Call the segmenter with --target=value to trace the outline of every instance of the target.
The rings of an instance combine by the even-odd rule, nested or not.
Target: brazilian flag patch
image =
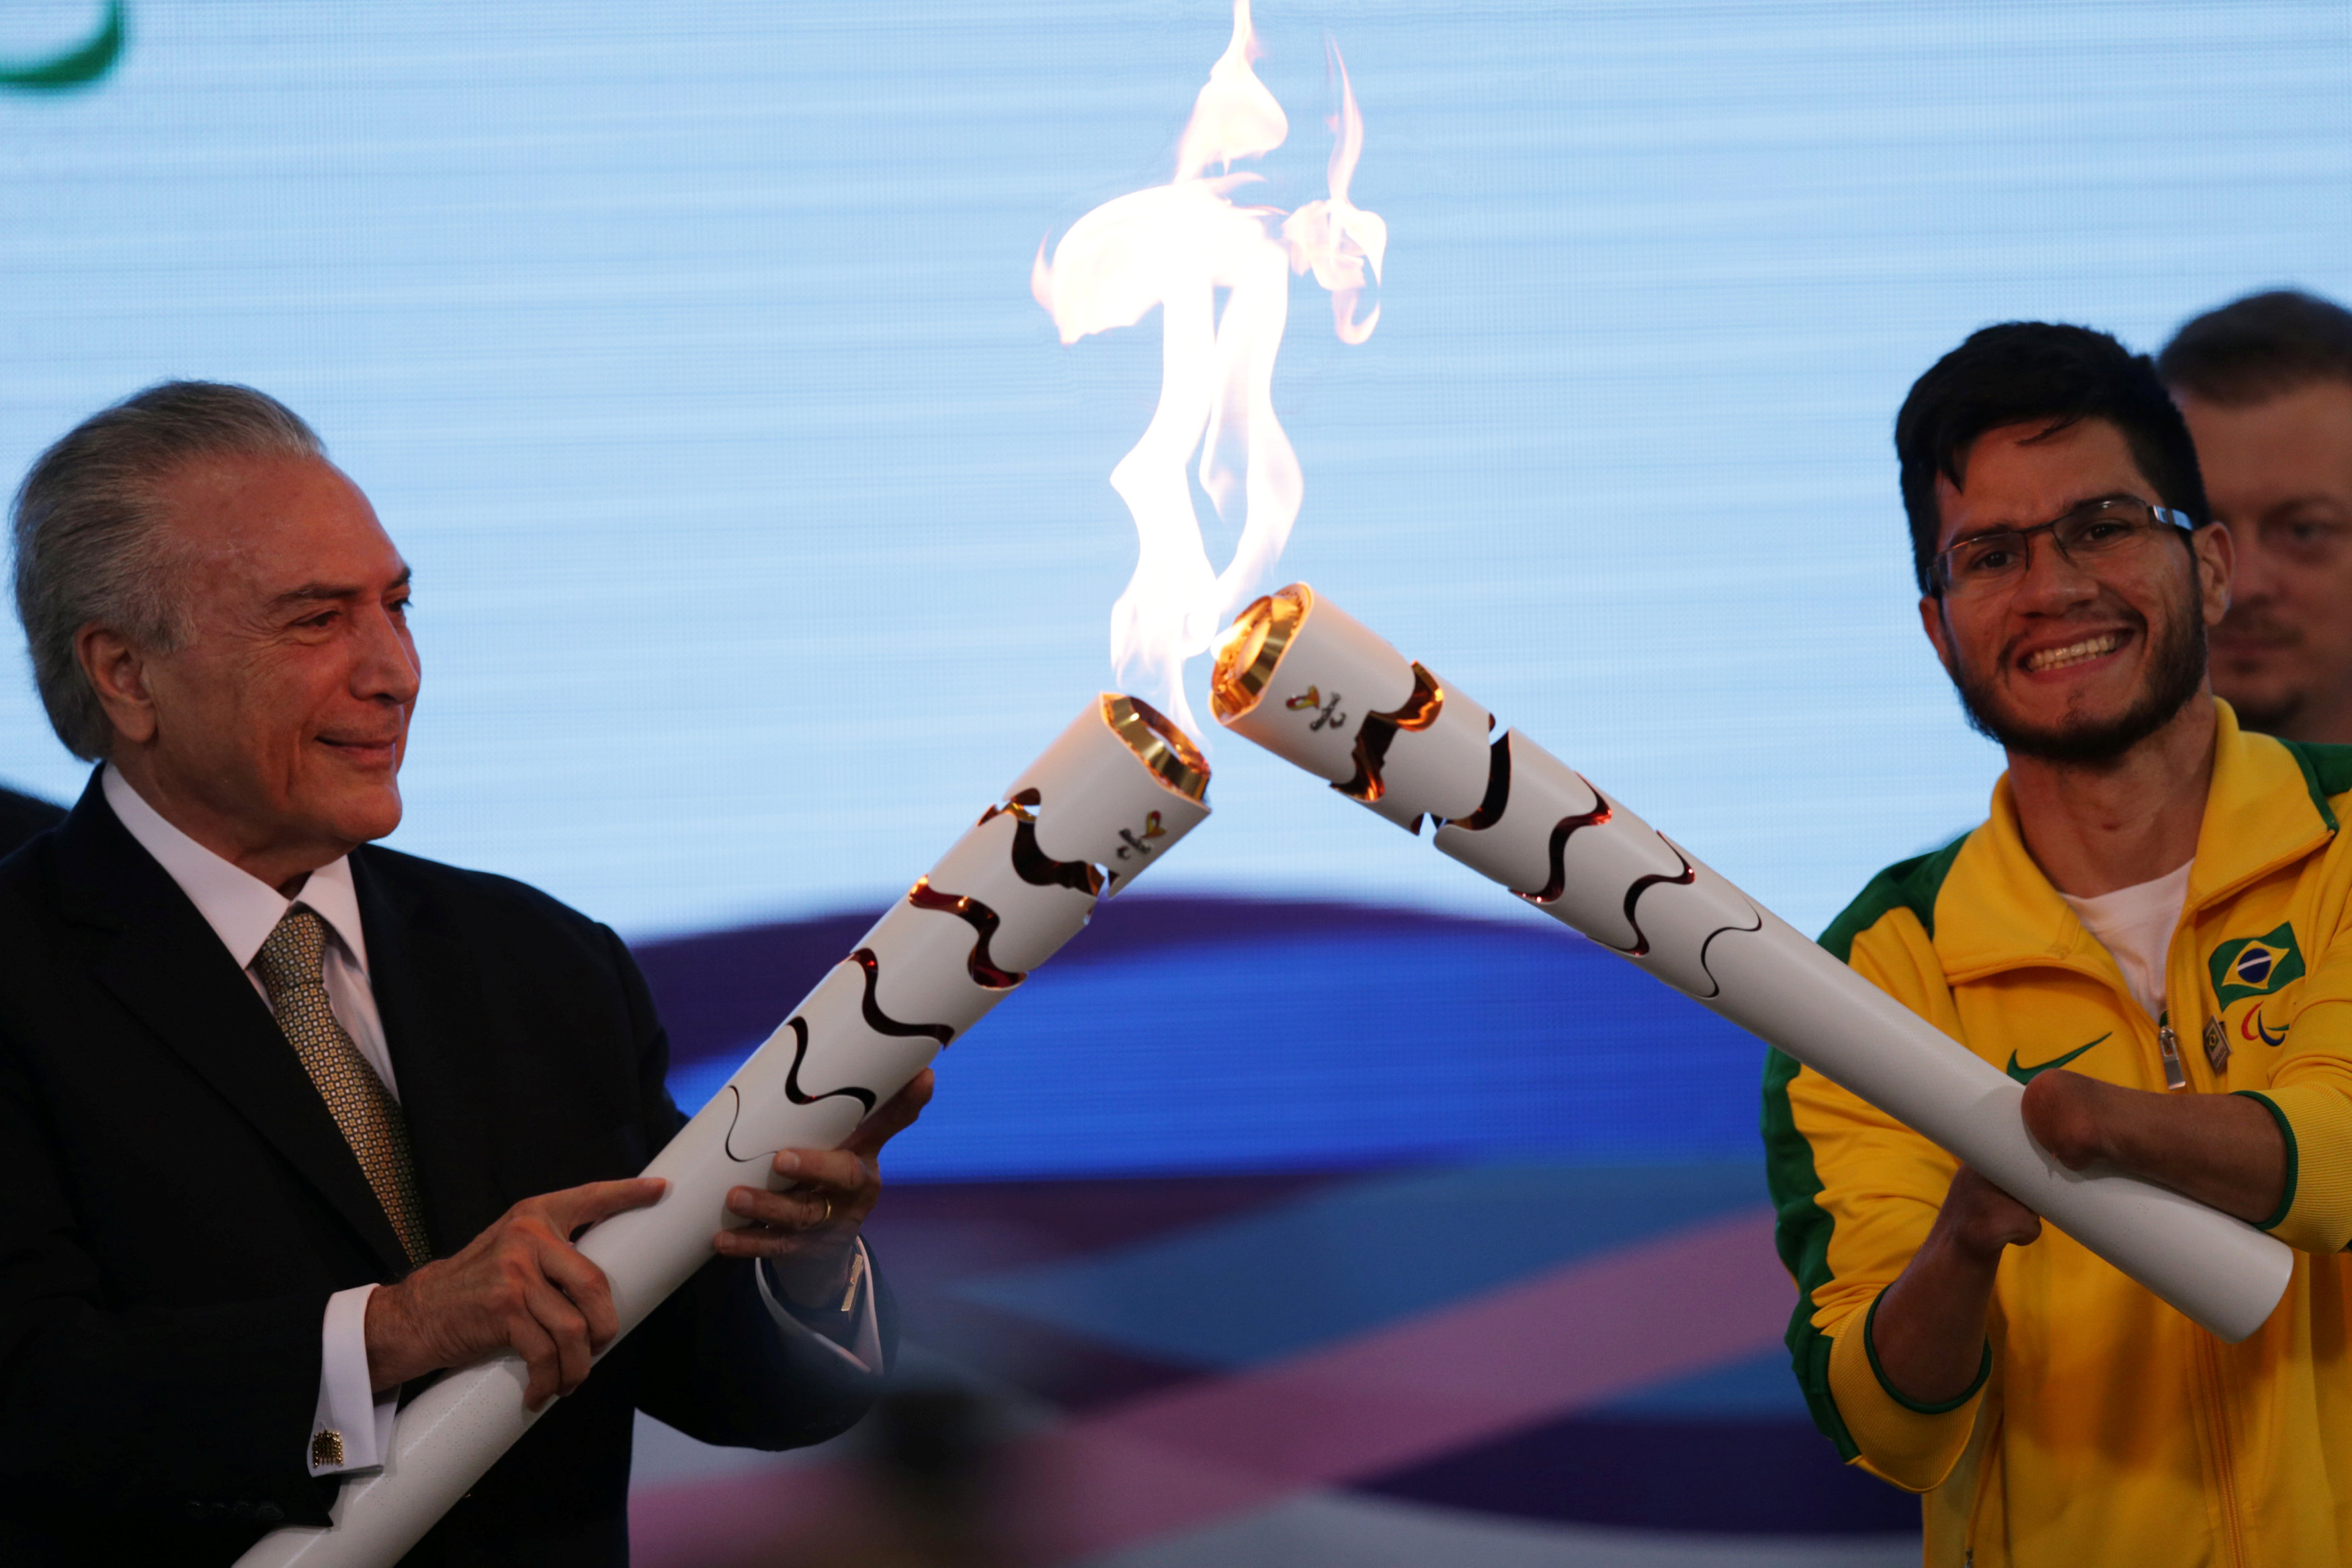
[[[2263,936],[2234,939],[2224,943],[2211,956],[2210,968],[2219,1005],[2225,1009],[2240,999],[2271,995],[2305,975],[2305,964],[2290,924],[2283,924]]]

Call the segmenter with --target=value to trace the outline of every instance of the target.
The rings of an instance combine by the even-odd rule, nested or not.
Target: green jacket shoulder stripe
[[[2352,745],[2284,741],[2284,745],[2303,770],[2311,797],[2327,828],[2333,832],[2339,824],[2330,801],[2352,789]]]
[[[1800,1294],[1785,1336],[1794,1370],[1816,1426],[1834,1443],[1842,1458],[1852,1460],[1860,1452],[1836,1408],[1829,1385],[1831,1341],[1811,1323],[1814,1292],[1832,1279],[1827,1257],[1833,1223],[1816,1200],[1822,1189],[1809,1142],[1795,1126],[1788,1089],[1801,1069],[1793,1059],[1776,1050],[1768,1051],[1764,1076],[1761,1131],[1766,1153],[1768,1186],[1776,1212],[1776,1240],[1781,1261],[1797,1281]],[[1932,936],[1935,900],[1965,840],[1966,834],[1937,852],[1899,862],[1878,874],[1821,938],[1823,947],[1849,963],[1853,940],[1897,906],[1911,908]]]
[[[1910,908],[1931,937],[1935,930],[1934,907],[1941,887],[1969,835],[1964,833],[1938,850],[1895,863],[1880,872],[1823,933],[1819,943],[1842,961],[1851,962],[1853,943],[1895,908]]]

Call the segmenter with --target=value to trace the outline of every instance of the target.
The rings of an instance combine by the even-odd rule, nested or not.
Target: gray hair
[[[86,419],[38,456],[16,493],[12,507],[15,596],[41,700],[59,740],[77,757],[94,762],[109,755],[115,733],[76,653],[80,631],[100,624],[150,650],[170,652],[186,637],[186,612],[178,591],[185,573],[160,528],[159,483],[191,460],[209,457],[323,458],[324,447],[308,423],[274,398],[243,385],[174,380],[156,384]]]

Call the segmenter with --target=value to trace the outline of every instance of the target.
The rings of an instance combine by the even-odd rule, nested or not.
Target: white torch
[[[2020,1113],[2021,1085],[1864,979],[1517,731],[1490,738],[1492,716],[1300,583],[1248,605],[1219,643],[1211,689],[1216,719],[1417,835],[1423,816],[1436,820],[1435,846],[1934,1140],[2213,1333],[2234,1343],[2258,1328],[2280,1300],[2293,1270],[2291,1249],[2250,1226],[2170,1191],[2106,1169],[2070,1172],[2030,1140]]]
[[[1207,817],[1208,768],[1190,737],[1144,702],[1107,693],[1077,718],[814,988],[643,1172],[670,1184],[658,1203],[604,1220],[578,1244],[606,1273],[624,1335],[709,1260],[712,1234],[744,1222],[726,1211],[725,1195],[737,1185],[772,1185],[771,1156],[784,1147],[834,1147],[1082,928],[1099,898],[1119,891]],[[238,1559],[242,1568],[390,1568],[531,1426],[525,1364],[511,1354],[445,1376],[400,1412],[383,1469],[341,1488],[331,1528],[281,1528]]]

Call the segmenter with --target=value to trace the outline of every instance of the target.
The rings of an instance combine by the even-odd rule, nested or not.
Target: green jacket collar
[[[2107,972],[2114,962],[2069,909],[2027,851],[2007,773],[1995,785],[1990,819],[1965,841],[1936,899],[1933,943],[1942,967],[1954,983],[2026,965],[2055,965]],[[2262,876],[2325,847],[2336,830],[2293,752],[2273,737],[2242,731],[2229,705],[2214,698],[2217,714],[2214,767],[2190,878],[2187,906],[2192,911],[2228,897]]]

